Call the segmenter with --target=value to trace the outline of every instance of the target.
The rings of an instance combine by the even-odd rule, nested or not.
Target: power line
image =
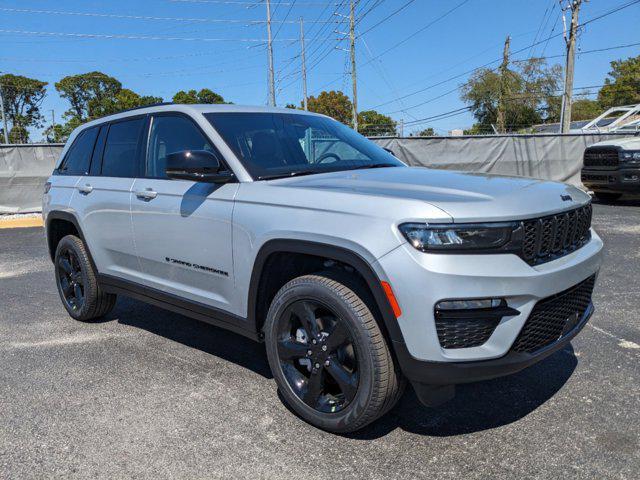
[[[360,35],[364,35],[390,19],[392,17],[399,13],[406,8],[412,4],[415,0],[409,0],[404,4],[400,7],[370,27],[360,34]]]
[[[390,51],[396,48],[405,43],[416,36],[429,28],[433,25],[447,16],[470,1],[471,0],[463,0],[463,1],[446,12],[440,16],[430,22],[421,28],[404,39],[390,47],[384,51],[376,57],[363,65],[365,66],[372,61],[384,55]]]
[[[297,0],[293,0],[290,4],[286,14],[283,21],[280,25],[273,37],[275,39],[278,35],[283,26],[290,14],[292,9],[295,5]],[[274,13],[275,15],[275,10]]]
[[[80,33],[55,32],[35,31],[0,29],[0,33],[42,36],[60,36],[80,38],[113,39],[153,40],[174,41],[190,41],[213,42],[244,42],[265,43],[268,39],[256,38],[207,38],[185,37],[174,37],[156,36],[142,35],[120,34],[102,34]],[[298,38],[284,38],[273,41],[288,42],[297,42]],[[328,40],[333,40],[333,38],[328,38]]]
[[[216,4],[237,5],[241,5],[248,6],[247,8],[263,5],[263,1],[245,1],[223,0],[168,0],[177,3],[203,3]],[[304,6],[319,7],[329,5],[335,5],[335,2],[303,2],[298,5]],[[291,2],[278,2],[278,5],[288,6]]]
[[[76,12],[66,11],[48,10],[28,9],[0,7],[0,11],[15,13],[44,14],[49,15],[57,15],[78,16],[120,19],[133,20],[156,21],[168,21],[196,23],[203,23],[246,24],[263,24],[267,21],[252,19],[247,20],[233,19],[203,18],[185,17],[166,17],[152,16],[134,15],[114,14],[91,12]],[[286,21],[286,19],[281,21],[273,20],[272,23],[288,24],[295,24],[295,21]],[[296,2],[294,1],[289,5],[293,6]]]
[[[412,96],[461,77],[472,73],[502,60],[502,58],[498,58],[482,65],[466,71],[460,74],[455,75],[444,80],[399,97],[399,99],[403,99]],[[632,1],[582,23],[577,27],[580,27],[614,13],[634,4],[640,3],[640,0],[634,0]],[[514,55],[520,53],[534,46],[545,42],[552,38],[558,37],[562,33],[557,33],[533,43],[511,53]],[[393,102],[398,99],[394,99],[377,105],[371,108],[376,108]],[[415,108],[424,104],[424,102],[407,108],[410,109]]]
[[[404,39],[397,43],[392,46],[363,64],[361,68],[366,66],[370,64],[392,50],[405,43],[409,40],[430,27],[439,21],[447,16],[451,13],[470,1],[471,0],[464,0],[459,4],[454,7],[435,19],[420,29]],[[338,78],[325,84],[318,89],[316,91],[325,87],[340,79]],[[387,104],[392,102],[386,102]]]

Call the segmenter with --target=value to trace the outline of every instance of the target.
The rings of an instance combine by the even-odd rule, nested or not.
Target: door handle
[[[150,188],[147,189],[139,191],[136,191],[135,194],[137,198],[142,200],[149,201],[156,198],[158,193]]]
[[[87,195],[93,191],[93,187],[91,185],[87,184],[85,184],[85,185],[77,187],[79,192],[82,194]]]

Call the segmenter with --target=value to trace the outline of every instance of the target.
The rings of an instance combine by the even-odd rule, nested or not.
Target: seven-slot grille
[[[530,315],[512,347],[512,351],[532,353],[555,342],[573,330],[586,313],[591,303],[591,299],[595,281],[595,275],[566,291],[540,301],[535,305]]]
[[[584,157],[584,167],[617,167],[619,164],[618,150],[612,149],[589,148],[585,150]]]
[[[527,220],[523,222],[522,258],[531,265],[540,264],[571,252],[583,246],[590,239],[592,208],[590,204],[577,209],[549,216],[531,220]]]

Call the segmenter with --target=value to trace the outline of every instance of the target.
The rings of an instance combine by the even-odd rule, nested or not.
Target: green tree
[[[416,133],[412,136],[424,137],[431,136],[435,136],[435,132],[433,128],[432,127],[428,127],[428,128],[422,130]]]
[[[160,103],[164,100],[160,97],[148,96],[142,96],[129,89],[123,88],[112,98],[106,99],[102,108],[103,115],[107,115],[117,113],[124,110]]]
[[[60,124],[56,124],[55,127],[49,126],[44,132],[45,137],[47,142],[60,143],[64,143],[68,138],[74,129],[81,125],[84,122],[77,117],[71,117],[66,123]]]
[[[397,132],[396,129],[397,123],[390,117],[382,114],[374,110],[368,110],[366,111],[359,112],[358,117],[359,131],[362,135],[369,136],[395,136]]]
[[[227,104],[223,97],[207,88],[204,88],[199,91],[194,90],[184,91],[179,91],[174,95],[172,100],[174,103],[185,104]]]
[[[84,122],[110,113],[116,101],[116,96],[122,89],[122,84],[116,79],[101,72],[92,72],[64,77],[54,85],[61,97],[69,101],[71,108],[65,112],[65,118],[70,119],[74,117]]]
[[[604,111],[599,102],[594,100],[584,99],[580,99],[572,102],[572,121],[589,120],[593,119],[599,115]]]
[[[350,126],[352,125],[352,103],[347,95],[339,91],[322,91],[317,97],[313,96],[308,98],[308,110],[312,112],[320,113],[331,117],[338,121]]]
[[[555,115],[553,99],[561,79],[561,68],[557,65],[549,67],[543,60],[534,58],[524,62],[519,62],[516,69],[506,69],[503,74],[489,69],[482,69],[477,71],[468,82],[461,87],[461,99],[470,106],[478,125],[472,131],[492,132],[492,125],[496,125],[498,104],[500,100],[501,89],[502,85],[507,94],[503,101],[505,116],[505,123],[507,131],[516,131],[524,127],[550,120]]]
[[[47,83],[39,80],[22,76],[10,74],[5,74],[0,76],[0,83],[5,106],[5,111],[7,122],[9,126],[9,141],[12,143],[26,143],[29,139],[29,128],[37,128],[42,126],[43,117],[40,108],[42,102],[46,94],[46,88]]]
[[[623,60],[611,61],[611,70],[609,73],[610,78],[605,79],[605,84],[601,89],[598,95],[598,100],[603,108],[640,103],[640,55]]]

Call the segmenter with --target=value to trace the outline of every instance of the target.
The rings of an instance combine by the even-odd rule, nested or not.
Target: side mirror
[[[226,183],[234,178],[233,174],[228,171],[224,171],[220,172],[221,164],[216,155],[209,151],[203,150],[186,150],[167,154],[167,161],[165,171],[168,178],[210,183]]]

